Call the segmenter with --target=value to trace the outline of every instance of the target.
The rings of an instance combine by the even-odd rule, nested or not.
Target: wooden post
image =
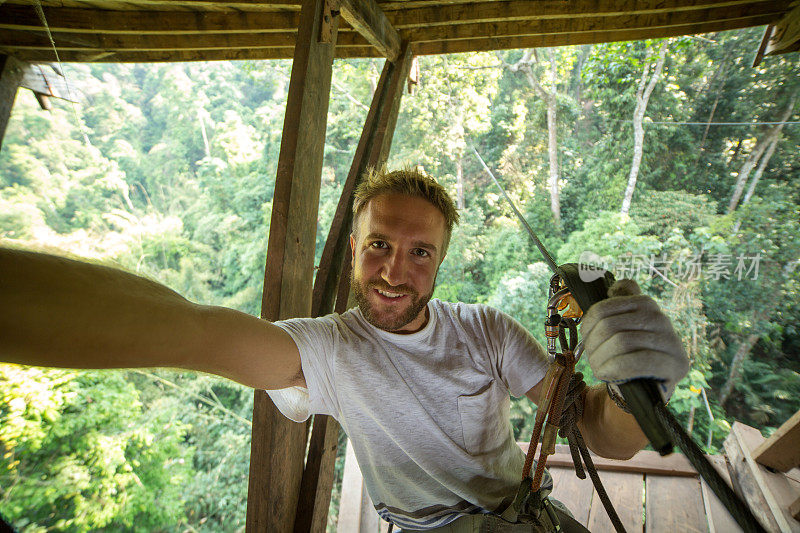
[[[756,462],[780,472],[785,472],[800,466],[800,409],[792,417],[783,424],[752,453]]]
[[[335,299],[341,282],[349,283],[349,279],[340,279],[343,262],[349,264],[349,236],[352,219],[353,191],[367,167],[381,165],[387,160],[405,82],[411,62],[408,46],[403,46],[398,60],[394,63],[387,60],[374,94],[352,165],[342,191],[326,242],[314,286],[312,316],[320,316],[332,312]],[[303,475],[294,529],[295,533],[324,532],[326,527],[340,425],[330,416],[315,415],[306,466]],[[343,312],[340,305],[340,296],[336,311]],[[347,268],[345,277],[350,276]]]
[[[338,16],[330,20],[331,34],[327,43],[319,42],[325,0],[304,0],[301,9],[278,165],[268,246],[261,317],[271,320],[310,315],[314,252],[320,182],[333,59],[338,26]],[[306,445],[307,424],[297,424],[286,419],[274,406],[264,391],[255,391],[246,530],[250,532],[290,531],[294,523]]]
[[[0,55],[0,148],[2,147],[2,143],[5,131],[13,106],[18,88],[22,79],[24,71],[24,64],[10,56],[4,55]]]

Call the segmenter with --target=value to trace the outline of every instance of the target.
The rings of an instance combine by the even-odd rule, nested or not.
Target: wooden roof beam
[[[497,37],[414,43],[414,55],[428,55],[524,48],[529,48],[592,44],[610,42],[660,38],[707,33],[768,24],[773,18],[772,14],[717,22],[682,25],[658,28],[626,30],[614,29],[574,33],[503,37]]]
[[[201,35],[197,34],[171,35],[157,34],[101,34],[62,32],[53,32],[52,36],[58,50],[87,51],[137,51],[160,50],[203,50],[249,48],[263,48],[295,46],[297,31],[276,32]],[[0,34],[0,49],[15,50],[52,50],[52,44],[48,35],[43,31],[3,30]],[[352,31],[340,31],[336,46],[369,46],[368,42],[357,33]]]
[[[62,31],[88,33],[123,34],[189,34],[194,33],[215,34],[278,31],[296,31],[299,24],[299,13],[287,11],[275,12],[233,12],[187,11],[183,12],[169,11],[125,11],[43,7],[48,25],[53,32]],[[41,22],[32,7],[7,4],[0,5],[0,29],[33,30],[43,30]]]
[[[389,21],[384,13],[374,0],[334,0],[338,2],[342,17],[386,58],[391,61],[395,61],[399,57],[401,40],[397,31]]]
[[[581,9],[576,9],[575,3],[561,0],[541,0],[534,2],[527,0],[511,0],[412,8],[395,11],[387,11],[387,16],[398,30],[416,27],[429,27],[435,25],[450,25],[474,23],[503,22],[526,20],[541,20],[557,18],[570,18],[574,19],[612,16],[680,13],[716,7],[733,9],[745,5],[754,5],[762,2],[741,0],[696,0],[688,2],[684,0],[585,0],[581,2]],[[786,9],[786,2],[782,2],[784,12]]]
[[[242,49],[227,49],[205,50],[200,54],[193,50],[161,51],[109,51],[97,50],[79,51],[59,50],[59,58],[65,62],[97,62],[120,63],[177,62],[246,60],[263,60],[292,59],[294,52],[294,46],[289,47],[273,47]],[[366,57],[379,57],[377,52],[373,46],[336,47],[335,52],[335,58]],[[16,57],[25,61],[35,63],[56,61],[54,54],[52,50],[20,50],[13,52]],[[6,53],[0,48],[0,54]]]
[[[780,0],[733,7],[713,8],[686,12],[582,18],[571,18],[452,25],[415,28],[401,32],[404,39],[414,43],[423,42],[510,36],[575,34],[588,32],[607,31],[654,30],[671,27],[683,27],[688,24],[713,23],[723,23],[747,18],[762,17],[769,22],[779,19],[785,10],[785,3]]]
[[[773,55],[800,50],[800,5],[798,5],[774,25],[769,40],[766,45],[765,55]]]

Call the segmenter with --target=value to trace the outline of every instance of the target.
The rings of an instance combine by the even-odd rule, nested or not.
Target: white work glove
[[[654,300],[642,294],[636,282],[627,278],[614,283],[609,290],[609,298],[593,305],[583,317],[581,329],[584,339],[584,351],[595,377],[605,382],[618,393],[619,389],[613,385],[639,378],[652,378],[658,382],[665,401],[669,399],[677,384],[688,372],[689,363],[680,339],[674,330],[669,319],[663,314]]]

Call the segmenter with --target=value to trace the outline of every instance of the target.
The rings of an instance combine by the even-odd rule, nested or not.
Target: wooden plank
[[[800,410],[783,424],[752,453],[756,462],[781,472],[785,472],[800,465]]]
[[[670,477],[657,475],[646,475],[645,480],[645,533],[706,533],[706,520],[698,478]]]
[[[602,483],[622,523],[627,531],[642,531],[643,521],[644,473],[603,471],[598,473]],[[591,531],[613,531],[614,529],[610,519],[596,491],[592,494],[591,508],[587,528]]]
[[[295,12],[247,12],[237,11],[225,13],[214,12],[146,11],[125,11],[44,7],[43,11],[51,31],[59,31],[119,34],[155,33],[160,34],[207,33],[233,33],[296,30],[299,24],[299,14]],[[42,24],[35,11],[29,6],[21,6],[7,3],[0,6],[0,29],[17,29],[42,30]]]
[[[8,123],[19,86],[24,74],[25,68],[25,64],[10,56],[4,55],[0,55],[0,148],[2,148],[2,142],[6,128]]]
[[[406,43],[401,47],[400,55],[395,62],[396,69],[392,76],[389,88],[390,100],[390,107],[382,113],[377,124],[376,137],[367,161],[368,166],[378,167],[384,164],[388,159],[401,103],[402,96],[406,80],[409,75],[413,59],[410,45]]]
[[[387,17],[398,31],[402,29],[440,25],[495,22],[533,19],[540,20],[559,18],[588,18],[610,16],[684,12],[711,7],[724,7],[737,8],[741,6],[756,3],[743,0],[600,0],[577,2],[565,2],[557,0],[541,0],[533,4],[527,0],[514,0],[510,1],[489,1],[451,5],[434,5],[430,7],[406,8],[396,11],[387,11]],[[785,3],[784,12],[789,8]]]
[[[742,530],[721,502],[703,479],[700,479],[704,506],[709,533],[736,533]],[[730,485],[730,479],[726,460],[724,456],[707,456],[714,467],[726,482]]]
[[[168,35],[155,33],[123,34],[111,34],[68,32],[53,32],[52,36],[58,50],[117,51],[200,50],[248,48],[257,48],[294,47],[296,40],[296,30],[216,34],[200,34],[202,33]],[[50,38],[45,31],[21,30],[4,30],[0,35],[0,47],[17,50],[53,50]],[[369,43],[357,33],[340,31],[337,40],[337,47],[370,47]]]
[[[70,95],[68,90],[66,78],[49,65],[28,65],[19,86],[32,90],[38,96],[46,96],[69,100]]]
[[[41,0],[41,4],[46,7],[91,8],[109,10],[130,10],[133,5],[137,9],[162,11],[166,10],[181,11],[229,11],[240,10],[273,11],[290,10],[299,11],[301,0],[236,0],[227,2],[214,0]],[[17,4],[34,4],[38,0],[11,0]]]
[[[789,510],[790,514],[797,520],[800,521],[800,497],[799,497],[790,505]]]
[[[766,48],[765,55],[774,55],[798,50],[800,47],[800,5],[798,5],[781,19],[776,23]]]
[[[791,479],[783,474],[771,472],[754,461],[753,453],[765,440],[758,430],[735,421],[728,437],[723,444],[731,467],[731,474],[734,485],[750,507],[753,513],[770,531],[793,532],[800,532],[800,523],[791,516],[788,508],[800,494],[800,482]]]
[[[391,24],[384,13],[373,0],[339,0],[342,17],[386,58],[391,61],[395,61],[399,57],[401,40],[396,30]]]
[[[66,50],[81,50],[110,51],[125,50],[136,51],[171,50],[204,50],[258,47],[262,48],[283,47],[294,48],[296,40],[296,31],[271,32],[224,34],[197,34],[167,35],[155,33],[125,34],[104,34],[69,32],[53,32],[53,39],[59,51]],[[38,31],[4,30],[0,35],[0,46],[18,49],[37,49],[52,50],[52,44],[46,32]]]
[[[311,310],[311,289],[313,277],[315,236],[321,173],[334,48],[337,30],[335,21],[332,27],[332,42],[328,44],[317,43],[322,9],[322,0],[307,0],[301,9],[297,43],[291,73],[272,209],[261,313],[263,318],[270,320],[309,315]],[[307,425],[289,421],[280,414],[264,391],[255,391],[246,530],[252,532],[291,530],[294,524],[306,446]]]
[[[67,51],[59,51],[59,57],[65,62],[147,63],[152,62],[187,62],[198,61],[292,59],[294,50],[291,46],[281,48],[262,48],[194,51],[189,50],[175,51],[130,52],[126,51],[114,52],[95,51],[89,52]],[[56,60],[52,50],[20,50],[14,53],[18,59],[30,62],[52,62]],[[377,53],[373,47],[336,47],[334,56],[338,58],[353,57],[376,57]],[[7,50],[0,47],[0,55]]]
[[[552,497],[562,502],[572,513],[574,518],[579,522],[585,526],[588,524],[592,502],[593,486],[590,479],[581,479],[576,476],[573,468],[567,467],[547,467],[553,478],[554,486]]]
[[[545,35],[574,34],[601,31],[615,31],[623,29],[628,31],[703,23],[715,23],[757,16],[768,16],[775,20],[779,19],[785,10],[785,2],[780,0],[733,7],[722,7],[673,13],[666,13],[585,18],[542,19],[464,24],[456,24],[415,28],[403,31],[403,38],[414,43],[433,41],[528,35]]]
[[[363,478],[352,448],[352,444],[348,441],[341,492],[337,532],[344,533],[374,533],[378,526],[378,516],[374,509],[363,482]]]
[[[626,30],[625,29],[568,34],[488,38],[419,43],[413,45],[415,55],[428,55],[511,49],[561,46],[660,38],[713,32],[768,24],[775,18],[771,15],[760,16],[717,22],[683,25],[663,28]]]
[[[307,458],[302,478],[294,527],[294,533],[307,532],[317,532],[324,533],[326,527],[330,502],[338,444],[340,426],[336,420],[326,415],[314,415],[313,425]]]
[[[592,460],[599,471],[608,471],[631,472],[647,474],[657,474],[671,476],[696,477],[697,473],[685,457],[681,454],[676,453],[663,457],[656,452],[649,450],[642,450],[627,460],[617,460],[604,458],[591,453]],[[560,444],[556,446],[556,453],[548,458],[547,466],[560,467],[572,466],[572,458],[567,445]],[[518,443],[523,451],[527,453],[528,443]]]

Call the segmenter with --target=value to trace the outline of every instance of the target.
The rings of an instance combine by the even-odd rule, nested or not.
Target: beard
[[[425,309],[433,294],[433,287],[429,293],[422,295],[417,291],[403,285],[394,287],[382,280],[376,280],[365,282],[355,278],[354,271],[351,271],[351,289],[364,318],[372,325],[379,329],[391,332],[399,330],[411,322]],[[379,311],[368,298],[368,294],[373,289],[379,289],[404,294],[409,298],[410,302],[406,308],[398,315],[387,316]]]

